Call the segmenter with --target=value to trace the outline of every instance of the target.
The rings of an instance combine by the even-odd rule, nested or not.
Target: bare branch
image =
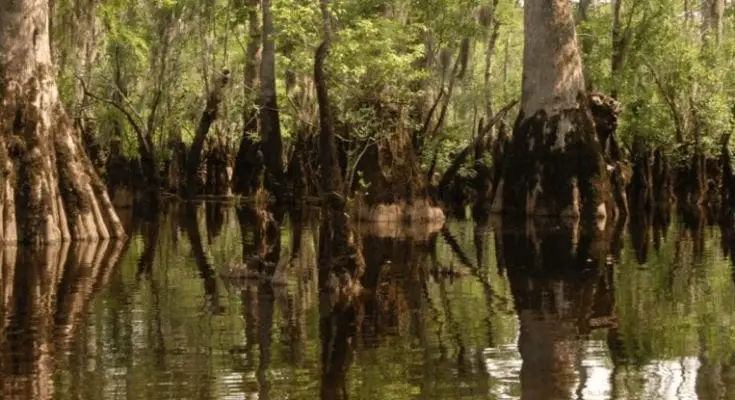
[[[356,173],[357,167],[360,161],[370,147],[370,146],[375,144],[375,139],[369,140],[364,144],[363,148],[357,156],[353,162],[351,167],[348,168],[347,175],[347,184],[345,188],[345,194],[348,194],[352,187],[354,181],[354,177]]]
[[[144,137],[144,132],[143,132],[139,121],[136,121],[136,119],[132,112],[122,105],[115,101],[110,99],[104,98],[90,91],[86,83],[82,77],[78,76],[76,77],[81,83],[84,94],[95,100],[109,105],[115,108],[122,113],[126,118],[136,133],[140,138]]]
[[[432,137],[436,135],[443,125],[450,102],[455,84],[458,78],[458,72],[460,67],[462,63],[462,50],[460,49],[457,59],[455,62],[451,76],[447,93],[439,118],[431,134]]]

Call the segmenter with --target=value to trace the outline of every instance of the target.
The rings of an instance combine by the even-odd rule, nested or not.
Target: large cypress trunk
[[[577,44],[572,7],[568,0],[527,0],[524,4],[525,43],[523,63],[523,88],[520,112],[515,125],[513,137],[505,167],[503,181],[515,183],[502,185],[502,211],[530,215],[569,216],[578,217],[582,214],[606,216],[605,206],[611,196],[601,147],[596,137],[594,123],[588,107],[581,61]]]
[[[48,24],[49,0],[0,0],[0,164],[3,168],[0,172],[0,240],[8,242],[46,243],[72,239],[79,240],[92,240],[123,236],[124,232],[103,185],[86,155],[71,121],[60,102],[51,59]]]

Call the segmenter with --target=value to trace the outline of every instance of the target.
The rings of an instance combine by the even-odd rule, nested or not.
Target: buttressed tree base
[[[4,242],[21,242],[38,244],[70,240],[94,240],[125,236],[124,232],[103,185],[86,155],[76,132],[60,101],[52,63],[48,28],[49,4],[48,0],[0,0],[0,163],[2,170],[0,174],[0,239]]]
[[[514,135],[504,173],[504,180],[515,183],[503,185],[502,208],[503,212],[535,215],[578,217],[584,215],[606,216],[607,199],[611,194],[601,147],[595,136],[595,126],[587,104],[581,58],[578,49],[571,3],[567,0],[529,0],[524,3],[524,23],[525,27],[523,69],[523,88],[520,112],[515,124]]]

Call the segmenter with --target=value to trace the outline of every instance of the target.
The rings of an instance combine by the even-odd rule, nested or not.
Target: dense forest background
[[[269,171],[275,181],[287,181],[298,195],[315,195],[317,159],[318,108],[314,80],[314,53],[326,32],[335,32],[326,61],[326,76],[339,145],[339,156],[347,187],[360,192],[383,191],[369,175],[372,165],[362,164],[373,148],[401,132],[411,132],[416,159],[432,186],[446,199],[462,204],[482,191],[482,184],[467,185],[493,164],[493,141],[511,133],[515,116],[514,101],[520,98],[524,31],[522,2],[506,0],[352,1],[323,2],[292,0],[210,0],[203,2],[164,0],[54,0],[51,19],[52,45],[62,99],[83,135],[89,155],[111,188],[154,186],[172,194],[184,192],[190,145],[202,148],[198,194],[229,195],[232,180],[236,193],[249,195],[259,178],[246,172],[259,163],[280,166]],[[695,153],[709,159],[719,158],[733,126],[735,38],[728,34],[735,21],[732,7],[723,0],[622,0],[613,2],[584,0],[573,5],[588,90],[610,94],[621,103],[617,135],[626,160],[658,157],[667,160],[667,168],[689,165]],[[480,137],[475,152],[458,160],[459,152]],[[263,133],[265,122],[279,138]],[[116,203],[126,203],[125,196],[117,195]]]

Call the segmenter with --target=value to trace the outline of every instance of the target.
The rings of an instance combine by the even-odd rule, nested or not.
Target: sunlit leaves
[[[612,4],[600,5],[592,10],[589,20],[580,25],[580,35],[591,37],[594,43],[584,60],[596,89],[609,92],[616,89],[625,108],[620,123],[619,134],[629,145],[634,137],[642,138],[649,146],[671,150],[680,145],[698,143],[706,154],[714,155],[718,151],[721,136],[732,128],[732,114],[727,104],[732,102],[732,90],[726,78],[732,63],[725,53],[733,41],[728,38],[724,46],[716,47],[710,42],[701,41],[701,20],[685,17],[685,3],[678,0],[659,0],[651,2],[639,0],[621,0],[621,34],[623,41],[624,64],[616,76],[610,75],[610,64],[613,48],[610,31],[612,24]],[[698,10],[698,3],[689,3],[689,11]],[[681,131],[683,143],[678,143],[677,128]]]

